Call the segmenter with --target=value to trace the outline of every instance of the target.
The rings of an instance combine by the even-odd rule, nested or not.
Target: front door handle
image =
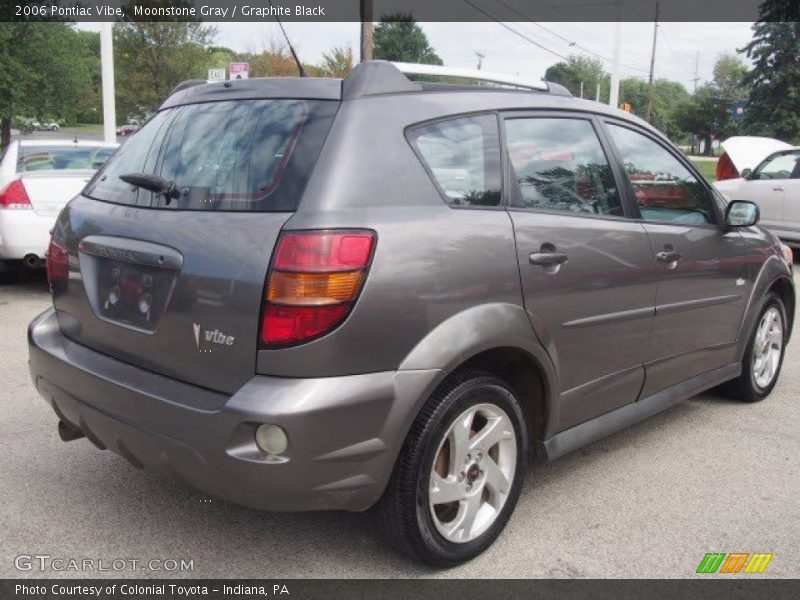
[[[656,254],[656,259],[660,262],[671,264],[676,262],[682,259],[682,254],[678,252],[674,251],[661,251]]]
[[[783,192],[784,190],[784,188],[780,186],[772,187],[773,191],[779,192]]]
[[[534,252],[529,255],[529,264],[546,267],[551,267],[561,265],[567,262],[569,256],[560,252],[552,251],[554,252]]]

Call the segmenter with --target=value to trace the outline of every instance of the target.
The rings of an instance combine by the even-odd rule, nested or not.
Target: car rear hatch
[[[175,105],[162,110],[128,141],[59,217],[53,242],[67,253],[69,276],[51,282],[61,330],[74,341],[136,366],[217,391],[233,393],[254,375],[264,283],[272,251],[282,227],[297,207],[339,103],[320,99],[257,99],[249,98]],[[124,182],[134,173],[170,183],[171,194]]]

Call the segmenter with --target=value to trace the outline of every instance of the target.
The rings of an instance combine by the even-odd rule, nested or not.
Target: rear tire
[[[778,380],[785,352],[787,321],[785,308],[779,296],[770,292],[763,300],[759,315],[742,359],[742,374],[727,384],[724,389],[732,396],[742,401],[751,403],[761,401],[771,393]]]
[[[442,385],[427,402],[413,424],[401,450],[390,481],[376,508],[381,529],[390,544],[403,553],[435,567],[452,567],[473,558],[489,547],[503,530],[514,509],[521,490],[527,466],[528,442],[523,412],[513,390],[503,381],[487,373],[471,371],[453,377]]]

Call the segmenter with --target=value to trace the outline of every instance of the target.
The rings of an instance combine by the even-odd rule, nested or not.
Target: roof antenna
[[[293,58],[297,66],[299,73],[299,77],[308,77],[308,76],[301,63],[286,32],[282,23],[276,13],[275,18],[282,32]],[[268,0],[270,7],[275,11],[272,0]]]

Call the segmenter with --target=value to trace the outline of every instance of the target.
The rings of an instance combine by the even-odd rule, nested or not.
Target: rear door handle
[[[773,191],[782,192],[784,191],[784,188],[780,186],[772,187]]]
[[[529,255],[529,260],[530,264],[539,266],[548,267],[557,266],[566,263],[568,259],[568,255],[560,252],[534,252]]]
[[[674,251],[661,251],[656,254],[656,259],[660,262],[669,264],[674,263],[682,259],[682,254],[678,252]]]

